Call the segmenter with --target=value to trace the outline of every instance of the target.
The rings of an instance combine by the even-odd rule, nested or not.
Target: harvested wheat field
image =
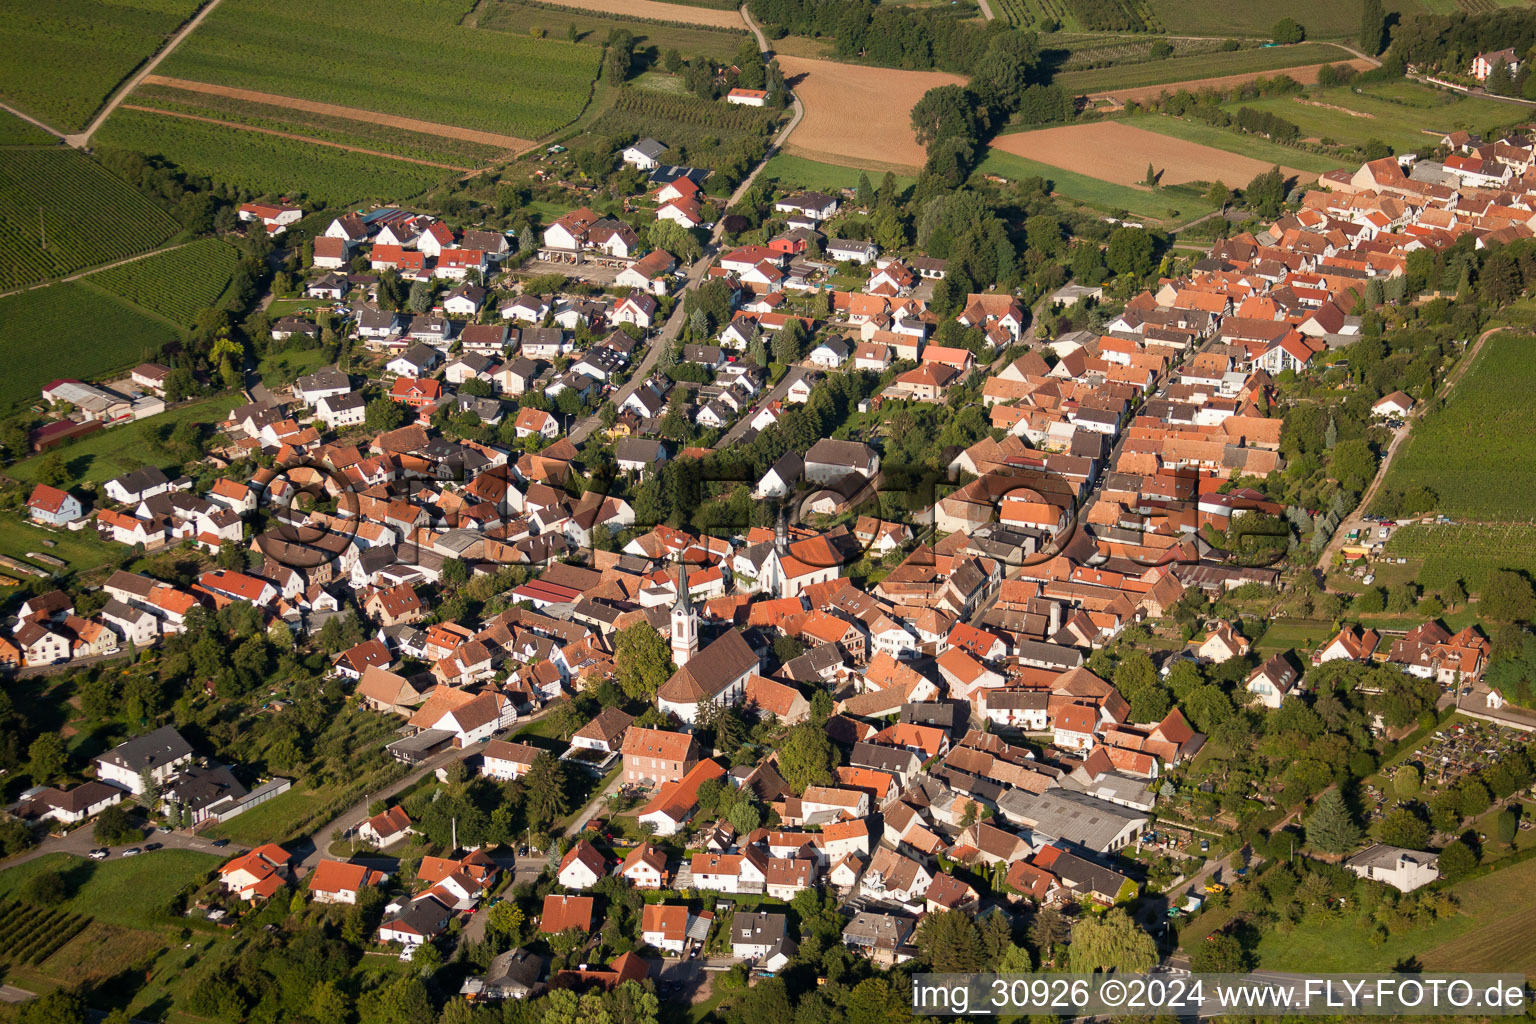
[[[928,89],[947,84],[965,84],[965,78],[945,73],[886,69],[781,55],[778,59],[787,81],[805,108],[804,118],[790,136],[786,148],[790,153],[833,164],[903,168],[920,168],[927,158],[910,125],[910,110]]]
[[[660,2],[656,0],[542,0],[558,6],[660,21],[694,24],[727,29],[744,29],[745,25],[738,11],[703,8],[681,3]]]
[[[1193,181],[1246,182],[1273,166],[1262,161],[1111,121],[1076,125],[998,136],[991,145],[1018,156],[1118,184],[1137,185],[1144,183],[1148,163],[1159,173],[1159,184],[1170,185]],[[1282,167],[1286,174],[1310,183],[1318,175]]]
[[[1319,63],[1294,67],[1161,84],[1088,93],[1089,101],[1108,99],[1121,104],[1131,100],[1154,99],[1164,93],[1175,93],[1182,90],[1196,92],[1206,88],[1220,90],[1229,89],[1261,77],[1272,78],[1285,75],[1304,85],[1315,84],[1320,68],[1330,65]],[[1347,63],[1360,71],[1375,67],[1373,63],[1360,58],[1330,63],[1332,65]]]

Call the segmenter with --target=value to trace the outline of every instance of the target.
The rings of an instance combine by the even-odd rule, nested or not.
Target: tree
[[[365,422],[370,431],[383,432],[393,430],[404,424],[407,415],[403,405],[382,396],[369,401],[365,408]]]
[[[1513,96],[1516,91],[1513,76],[1507,63],[1501,59],[1494,61],[1485,85],[1489,93],[1499,96]]]
[[[1478,857],[1464,841],[1456,840],[1446,845],[1440,852],[1438,863],[1441,877],[1449,881],[1454,881],[1463,877],[1477,867]]]
[[[47,486],[62,487],[71,477],[59,453],[52,452],[39,461],[36,471],[36,481]]]
[[[983,969],[983,953],[980,932],[974,920],[963,912],[952,910],[942,913],[925,915],[916,935],[917,946],[933,970],[939,972],[974,972]]]
[[[673,669],[669,645],[653,627],[642,621],[628,627],[619,634],[614,645],[614,658],[617,682],[626,695],[633,699],[649,702],[654,700],[656,692],[672,673]]]
[[[408,302],[409,307],[414,314],[425,314],[432,308],[433,294],[433,288],[428,282],[417,281],[410,287]]]
[[[1148,274],[1155,268],[1155,248],[1151,233],[1139,228],[1119,227],[1110,236],[1105,263],[1114,274],[1140,278]]]
[[[1143,183],[1149,187],[1157,186],[1157,174],[1153,164],[1149,162],[1145,171]]]
[[[1206,201],[1213,205],[1224,209],[1230,200],[1231,194],[1230,190],[1225,184],[1218,180],[1210,185],[1205,194]]]
[[[1274,42],[1282,44],[1301,43],[1305,38],[1305,28],[1289,16],[1278,21],[1272,29],[1271,36]]]
[[[1383,50],[1386,31],[1386,22],[1381,0],[1364,0],[1359,41],[1360,48],[1369,56],[1375,56]]]
[[[93,825],[93,837],[97,842],[108,846],[137,841],[142,837],[141,831],[133,825],[124,807],[120,804],[115,804],[104,809],[97,817]]]
[[[1101,915],[1086,915],[1074,925],[1069,950],[1070,968],[1073,973],[1090,973],[1115,970],[1127,973],[1140,973],[1149,970],[1158,960],[1156,942],[1122,909],[1117,907]]]
[[[1400,799],[1412,799],[1418,795],[1422,782],[1421,774],[1417,766],[1410,764],[1403,764],[1392,773],[1393,790]]]
[[[1278,215],[1285,201],[1285,178],[1277,165],[1270,170],[1255,176],[1243,192],[1243,199],[1248,208],[1259,217],[1273,217]]]
[[[45,870],[35,875],[27,884],[28,897],[35,903],[45,907],[54,907],[69,897],[69,888],[62,873],[56,870]]]
[[[1397,807],[1384,816],[1378,828],[1381,841],[1389,845],[1409,849],[1422,850],[1427,846],[1430,834],[1429,825],[1405,807]]]
[[[778,770],[786,782],[798,793],[810,784],[827,784],[832,778],[837,762],[837,753],[820,722],[809,720],[795,727],[785,739],[779,751]]]
[[[976,108],[970,93],[964,86],[956,85],[937,86],[925,93],[911,111],[911,123],[919,143],[931,149],[935,143],[948,139],[959,139],[972,144],[979,136]]]
[[[524,778],[527,814],[536,827],[542,827],[570,811],[566,787],[565,765],[547,751],[538,754]]]
[[[1529,580],[1516,571],[1499,569],[1489,572],[1480,597],[1479,610],[1484,618],[1498,622],[1529,622],[1536,616],[1536,595]]]
[[[1337,787],[1328,790],[1319,797],[1310,816],[1305,823],[1307,841],[1314,847],[1327,853],[1343,853],[1352,849],[1359,841],[1361,832],[1339,791]]]
[[[1247,957],[1238,939],[1230,934],[1219,932],[1208,937],[1206,941],[1196,943],[1190,953],[1190,964],[1193,971],[1201,973],[1239,973],[1247,969]]]
[[[874,189],[866,171],[861,170],[856,189],[856,201],[858,205],[867,209],[874,204],[875,198]]]
[[[67,751],[63,741],[56,732],[46,732],[39,735],[28,748],[28,771],[35,784],[47,784],[63,775],[67,765]]]

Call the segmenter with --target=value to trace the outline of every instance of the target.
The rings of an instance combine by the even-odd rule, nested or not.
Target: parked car
[[[162,848],[162,844],[155,842],[145,844],[144,851],[151,851]]]
[[[212,847],[217,848],[222,848],[228,846],[230,841],[227,839],[219,839],[212,842]]]
[[[106,849],[98,848],[89,851],[88,856],[94,860],[104,860],[110,855],[110,851]]]
[[[137,847],[132,847],[123,851],[121,855],[123,857],[131,857],[139,854],[143,851]]]

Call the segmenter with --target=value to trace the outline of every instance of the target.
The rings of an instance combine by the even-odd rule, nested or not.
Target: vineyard
[[[7,899],[0,902],[0,933],[6,936],[3,956],[13,965],[39,965],[82,931],[91,921],[90,917]]]
[[[324,3],[299,4],[289,0],[244,0],[216,8],[156,71],[168,76],[256,90],[533,139],[548,133],[575,119],[587,103],[601,56],[598,48],[557,40],[486,33],[460,23],[468,4],[460,0],[328,0]]]
[[[303,196],[334,205],[370,198],[397,201],[420,193],[451,175],[452,171],[217,125],[132,110],[118,110],[95,138],[100,143],[163,156],[188,171],[257,194]]]
[[[1158,37],[1114,35],[1072,35],[1058,32],[1052,39],[1053,48],[1059,45],[1067,51],[1067,57],[1059,66],[1059,71],[1072,71],[1117,65],[1152,62],[1152,47],[1159,42],[1166,42],[1172,47],[1174,58],[1223,52],[1223,41],[1215,39],[1187,39],[1165,40]]]
[[[1456,384],[1444,406],[1413,425],[1412,434],[1390,465],[1383,489],[1404,492],[1426,486],[1439,496],[1435,511],[1461,520],[1527,522],[1536,517],[1531,495],[1536,492],[1536,452],[1528,442],[1530,396],[1536,385],[1536,365],[1530,358],[1531,337],[1499,333],[1488,338],[1472,366]]]
[[[193,92],[165,85],[147,84],[135,91],[133,99],[137,105],[306,136],[347,146],[369,149],[403,157],[467,167],[479,166],[504,155],[507,150],[469,140],[427,134],[350,118],[265,104],[244,99]]]
[[[1162,32],[1162,25],[1148,3],[1143,0],[1067,0],[1067,4],[1080,25],[1088,31],[1113,31]]]
[[[206,239],[89,275],[85,282],[185,326],[191,326],[198,313],[215,305],[223,293],[238,262],[238,254],[230,245],[215,239]]]
[[[1396,530],[1386,545],[1386,555],[1422,562],[1413,578],[1429,593],[1435,593],[1457,580],[1462,581],[1468,591],[1475,594],[1481,589],[1489,572],[1496,569],[1510,569],[1536,573],[1536,525],[1511,523],[1490,525],[1408,525]]]
[[[614,105],[590,126],[591,135],[613,139],[649,136],[666,140],[672,151],[668,158],[698,166],[715,167],[740,157],[744,146],[754,144],[764,137],[775,115],[760,109],[709,101],[689,95],[626,87],[620,91]]]
[[[117,86],[199,7],[199,0],[0,0],[0,49],[11,56],[0,62],[0,92],[8,102],[60,130],[81,129]]]
[[[19,145],[38,146],[58,145],[60,141],[57,137],[16,116],[0,110],[0,146],[15,146]]]
[[[0,298],[0,357],[10,369],[0,380],[0,411],[37,400],[41,386],[58,377],[96,379],[154,357],[163,345],[178,338],[175,329],[111,296],[76,283],[63,283]]]
[[[1304,65],[1344,60],[1351,56],[1345,51],[1328,43],[1305,43],[1291,46],[1195,54],[1093,70],[1071,71],[1057,74],[1053,81],[1076,94],[1178,83],[1225,75],[1271,72]]]
[[[82,154],[62,147],[9,148],[0,159],[0,291],[150,250],[177,232],[179,226],[170,215]]]

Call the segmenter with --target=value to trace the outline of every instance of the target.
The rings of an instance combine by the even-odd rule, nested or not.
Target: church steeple
[[[675,665],[682,667],[698,650],[699,641],[698,630],[698,618],[690,599],[685,564],[680,552],[678,557],[676,586],[677,596],[671,611],[671,641],[672,659]]]

